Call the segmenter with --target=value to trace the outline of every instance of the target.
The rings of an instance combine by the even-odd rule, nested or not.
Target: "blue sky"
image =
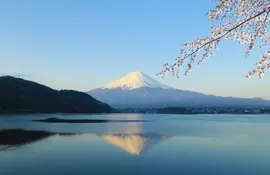
[[[255,50],[250,57],[244,58],[245,47],[229,41],[223,43],[216,55],[194,69],[187,77],[183,76],[179,79],[169,76],[164,79],[159,78],[154,75],[161,70],[161,65],[166,62],[171,62],[178,55],[182,42],[189,41],[197,37],[208,35],[211,24],[205,15],[209,9],[215,5],[212,0],[196,0],[192,1],[180,0],[146,0],[127,1],[123,0],[112,1],[106,0],[82,0],[78,1],[72,0],[48,0],[44,1],[28,0],[21,1],[13,0],[2,0],[0,5],[0,75],[6,74],[18,76],[44,84],[57,89],[74,89],[84,91],[102,86],[121,77],[130,72],[141,71],[166,84],[182,89],[192,90],[214,95],[245,97],[260,97],[270,99],[270,70],[262,80],[256,77],[249,80],[244,78],[244,74],[251,69],[263,52]]]

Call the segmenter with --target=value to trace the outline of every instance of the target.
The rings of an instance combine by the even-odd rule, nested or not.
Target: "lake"
[[[51,133],[41,135],[32,140],[21,135],[19,139],[13,133],[7,138],[1,138],[0,151],[0,175],[67,175],[71,174],[82,175],[94,174],[99,175],[107,174],[140,175],[152,174],[157,175],[161,174],[176,175],[185,174],[227,175],[251,174],[270,175],[270,115],[161,115],[147,114],[71,115],[57,114],[49,115],[0,115],[0,129],[3,131],[11,129],[24,129],[31,133],[38,131],[46,131]],[[62,123],[42,123],[32,122],[32,120],[49,118],[50,117],[73,119],[99,119],[120,120],[124,122],[116,123],[90,123],[86,124]],[[4,140],[17,139],[18,144],[3,144]],[[130,120],[138,120],[138,122],[127,122]]]

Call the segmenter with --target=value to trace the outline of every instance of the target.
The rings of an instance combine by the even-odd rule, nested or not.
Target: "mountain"
[[[257,98],[251,99],[240,98],[226,97],[221,97],[212,95],[208,95],[201,93],[191,91],[187,91],[173,88],[163,84],[157,81],[145,74],[140,72],[133,72],[116,81],[109,84],[100,88],[86,92],[91,95],[95,98],[99,100],[107,103],[113,107],[118,109],[133,108],[154,108],[177,107],[270,107],[270,101],[265,100]]]
[[[114,112],[115,110],[108,105],[99,101],[95,99],[91,96],[85,93],[69,90],[62,90],[58,91],[37,83],[18,78],[16,78],[9,76],[2,76],[0,79],[0,113],[7,112],[22,112],[45,113],[58,113],[56,112],[65,113],[105,113]]]

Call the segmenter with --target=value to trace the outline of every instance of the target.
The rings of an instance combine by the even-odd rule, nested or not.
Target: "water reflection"
[[[7,129],[5,130],[0,130],[0,150],[5,150],[11,147],[18,147],[23,146],[28,144],[32,144],[48,138],[55,135],[64,136],[68,136],[75,135],[72,133],[57,133],[45,131],[36,131],[20,129]]]
[[[127,123],[126,126],[125,130],[121,133],[109,133],[101,134],[100,136],[104,138],[104,140],[116,146],[129,153],[133,155],[138,155],[148,150],[154,146],[155,145],[171,137],[165,135],[152,132],[150,133],[148,132],[144,133],[143,128],[144,125],[140,122],[136,122],[138,123]]]
[[[106,134],[102,135],[104,139],[105,140],[122,149],[133,155],[138,155],[143,152],[147,150],[163,140],[164,140],[170,137],[166,136],[165,136],[154,133],[142,133],[138,134]]]
[[[85,133],[84,131],[79,133],[65,133],[49,131],[34,130],[16,129],[10,129],[0,130],[0,150],[5,150],[12,147],[20,147],[26,145],[33,144],[49,138],[53,136],[61,136],[86,135],[92,135],[100,139],[110,143],[133,155],[138,155],[148,150],[157,144],[171,137],[167,136],[169,135],[162,134],[152,130],[149,130],[149,123],[141,122],[142,119],[140,115],[132,116],[132,120],[137,122],[113,123],[105,125],[99,125],[97,126],[102,127],[107,126],[108,127],[106,132],[102,131]],[[60,138],[58,138],[54,139],[50,139],[50,143],[56,140]],[[127,118],[128,120],[123,119],[126,121],[130,121],[130,118]],[[91,123],[91,127],[95,126],[97,125],[92,124]],[[91,139],[88,140],[91,141]]]

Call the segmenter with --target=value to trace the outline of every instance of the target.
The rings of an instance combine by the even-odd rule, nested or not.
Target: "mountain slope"
[[[110,106],[99,101],[95,99],[86,93],[69,90],[64,90],[58,91],[37,83],[9,76],[0,77],[0,112],[28,112],[51,113],[59,112],[66,113],[93,113],[110,112],[114,111]]]
[[[120,109],[129,108],[153,108],[176,107],[270,107],[270,101],[265,100],[261,99],[249,99],[226,97],[219,97],[211,95],[206,95],[202,93],[181,90],[172,88],[168,86],[162,84],[142,73],[134,73],[144,76],[142,78],[135,76],[129,76],[135,74],[131,73],[121,79],[106,86],[87,92],[91,95],[99,100],[107,103],[113,107]],[[140,82],[140,86],[134,86],[138,83],[136,82]],[[153,84],[146,82],[154,82]],[[111,86],[116,84],[118,86]],[[122,88],[124,87],[130,87],[128,88]]]

